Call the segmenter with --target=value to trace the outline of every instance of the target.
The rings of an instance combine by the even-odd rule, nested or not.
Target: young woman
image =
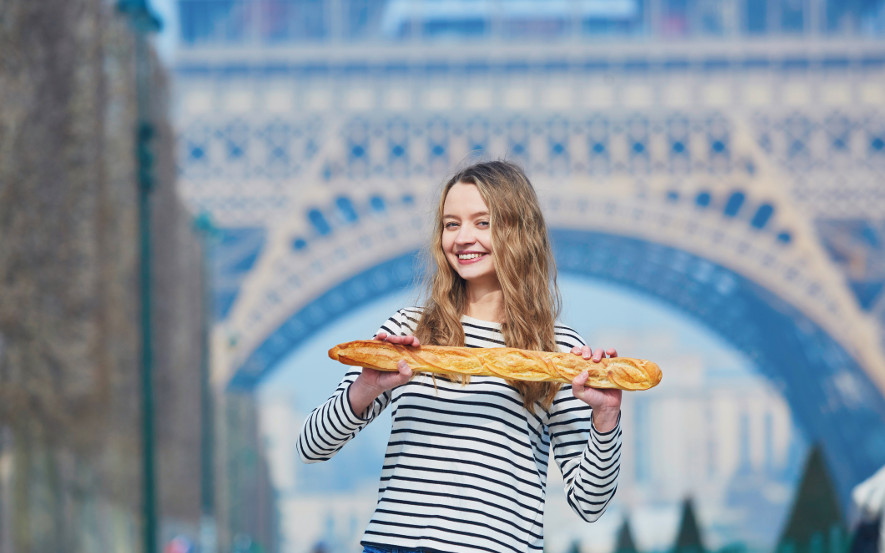
[[[550,448],[562,472],[568,503],[582,519],[591,522],[599,518],[615,493],[620,463],[621,434],[619,424],[621,391],[586,388],[586,371],[569,385],[507,381],[493,377],[465,377],[459,380],[412,373],[404,360],[396,373],[363,368],[347,374],[330,399],[310,413],[296,444],[303,462],[327,461],[385,408],[392,408],[392,428],[383,465],[377,507],[363,537],[364,553],[452,552],[543,552],[543,510]],[[430,255],[436,268],[429,282],[428,301],[423,308],[402,308],[380,327],[375,339],[418,347],[423,344],[477,347],[514,347],[533,350],[569,351],[598,362],[604,355],[617,356],[615,350],[591,350],[573,329],[556,323],[560,303],[550,242],[534,189],[520,168],[505,161],[474,164],[451,178],[442,191]]]

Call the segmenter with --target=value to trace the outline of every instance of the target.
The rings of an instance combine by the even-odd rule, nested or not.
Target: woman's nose
[[[474,242],[474,238],[473,233],[468,227],[464,226],[458,230],[456,237],[456,243],[461,244],[468,244]]]

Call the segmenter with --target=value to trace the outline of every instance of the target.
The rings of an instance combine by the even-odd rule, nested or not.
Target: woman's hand
[[[375,335],[374,339],[391,343],[415,347],[419,347],[420,345],[418,338],[414,336],[401,336],[389,335],[382,331]]]
[[[350,403],[355,413],[362,414],[375,399],[384,392],[406,383],[412,376],[412,371],[404,360],[399,360],[397,372],[379,370],[363,367],[361,373],[350,387],[349,392]],[[414,347],[420,347],[420,341],[415,336],[394,336],[380,331],[374,339],[391,343]]]
[[[602,389],[586,386],[586,382],[589,376],[588,371],[584,371],[572,380],[572,390],[575,397],[592,407],[592,421],[598,432],[608,432],[616,427],[620,410],[622,391],[618,389]],[[617,357],[617,351],[613,348],[605,350],[601,348],[594,350],[588,346],[575,347],[570,352],[598,363],[605,357]]]

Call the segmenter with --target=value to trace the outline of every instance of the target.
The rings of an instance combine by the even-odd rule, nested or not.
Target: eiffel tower
[[[414,258],[428,232],[425,206],[445,177],[469,159],[505,157],[523,165],[539,190],[556,247],[558,270],[631,286],[688,313],[745,354],[786,398],[807,438],[822,445],[844,503],[852,486],[885,462],[885,46],[882,19],[841,10],[835,2],[693,1],[682,11],[665,1],[596,3],[575,0],[564,13],[539,9],[521,18],[495,12],[493,3],[477,2],[479,17],[440,7],[459,3],[357,2],[209,2],[216,10],[187,11],[197,3],[180,0],[184,41],[175,66],[181,192],[193,212],[208,212],[223,236],[215,249],[217,303],[213,373],[231,389],[250,390],[313,331],[390,290],[412,284],[416,273]]]

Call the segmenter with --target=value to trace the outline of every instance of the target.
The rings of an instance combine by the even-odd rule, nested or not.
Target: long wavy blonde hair
[[[416,329],[416,335],[422,343],[451,346],[464,346],[465,340],[461,319],[467,308],[466,283],[449,264],[442,246],[444,202],[449,191],[456,183],[475,184],[489,211],[494,261],[497,276],[503,291],[504,307],[503,336],[507,346],[531,350],[556,351],[554,323],[560,313],[561,301],[556,279],[556,270],[546,226],[534,188],[521,168],[507,161],[491,161],[472,165],[454,175],[444,186],[439,201],[434,232],[428,254],[429,266],[425,309]],[[552,383],[533,383],[518,381],[507,381],[521,392],[525,408],[534,413],[534,404],[539,401],[545,409],[549,408],[560,385]]]

